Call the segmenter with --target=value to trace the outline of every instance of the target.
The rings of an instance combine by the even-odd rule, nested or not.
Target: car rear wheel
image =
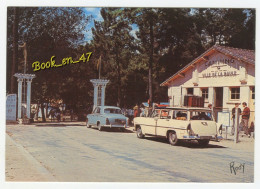
[[[198,140],[199,145],[203,147],[205,147],[209,144],[209,140]]]
[[[178,144],[178,140],[177,135],[174,131],[170,131],[168,134],[168,140],[171,145],[177,145]]]
[[[121,132],[125,132],[125,128],[121,128],[119,129]]]
[[[138,127],[136,131],[137,137],[140,138],[144,138],[144,133],[143,135],[141,127]]]

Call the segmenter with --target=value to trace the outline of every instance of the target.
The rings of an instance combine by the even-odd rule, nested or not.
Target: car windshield
[[[113,114],[122,114],[122,111],[120,109],[110,108],[106,108],[105,110],[104,108],[104,113]]]
[[[212,112],[210,111],[192,111],[191,114],[191,120],[213,120],[212,117]]]

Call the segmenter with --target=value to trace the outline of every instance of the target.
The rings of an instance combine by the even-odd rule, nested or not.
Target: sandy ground
[[[41,162],[36,161],[22,146],[18,144],[8,135],[6,135],[6,171],[5,173],[6,177],[6,181],[55,181],[54,177],[42,166]]]
[[[170,146],[165,140],[152,137],[144,139],[137,139],[135,133],[131,131],[131,127],[127,132],[107,131],[100,132],[96,129],[84,127],[84,123],[70,123],[50,124],[50,123],[34,125],[7,125],[6,148],[6,181],[42,181],[101,182],[214,182],[254,182],[254,139],[250,138],[240,138],[241,142],[237,144],[230,140],[226,140],[219,142],[211,142],[207,148],[202,148],[195,142],[182,143],[180,146]],[[235,175],[230,169],[230,165],[233,161],[237,170]],[[244,170],[243,172],[240,165],[244,165]]]

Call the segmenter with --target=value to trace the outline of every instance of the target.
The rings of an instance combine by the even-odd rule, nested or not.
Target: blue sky
[[[85,39],[86,41],[90,41],[91,40],[93,35],[91,29],[93,26],[94,28],[94,20],[99,21],[103,21],[103,19],[100,13],[101,8],[93,7],[88,7],[83,9],[86,15],[92,15],[93,18],[87,26],[86,29],[85,35]],[[132,31],[129,33],[136,38],[136,32],[138,29],[138,28],[136,24],[133,24],[132,27]]]
[[[88,41],[92,39],[92,33],[91,28],[94,27],[94,20],[99,21],[103,21],[103,19],[100,13],[101,8],[97,8],[87,7],[89,8],[84,8],[84,11],[86,15],[92,15],[93,18],[87,26],[86,30],[87,28],[87,31],[85,33],[85,39]]]

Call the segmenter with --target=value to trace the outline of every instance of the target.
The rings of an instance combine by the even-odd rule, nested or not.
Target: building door
[[[216,87],[215,90],[215,99],[214,100],[215,104],[215,108],[221,108],[222,110],[223,104],[223,87]]]
[[[215,91],[214,94],[213,112],[213,115],[216,121],[217,121],[217,118],[218,112],[222,112],[223,104],[223,87],[216,87],[214,91]]]

